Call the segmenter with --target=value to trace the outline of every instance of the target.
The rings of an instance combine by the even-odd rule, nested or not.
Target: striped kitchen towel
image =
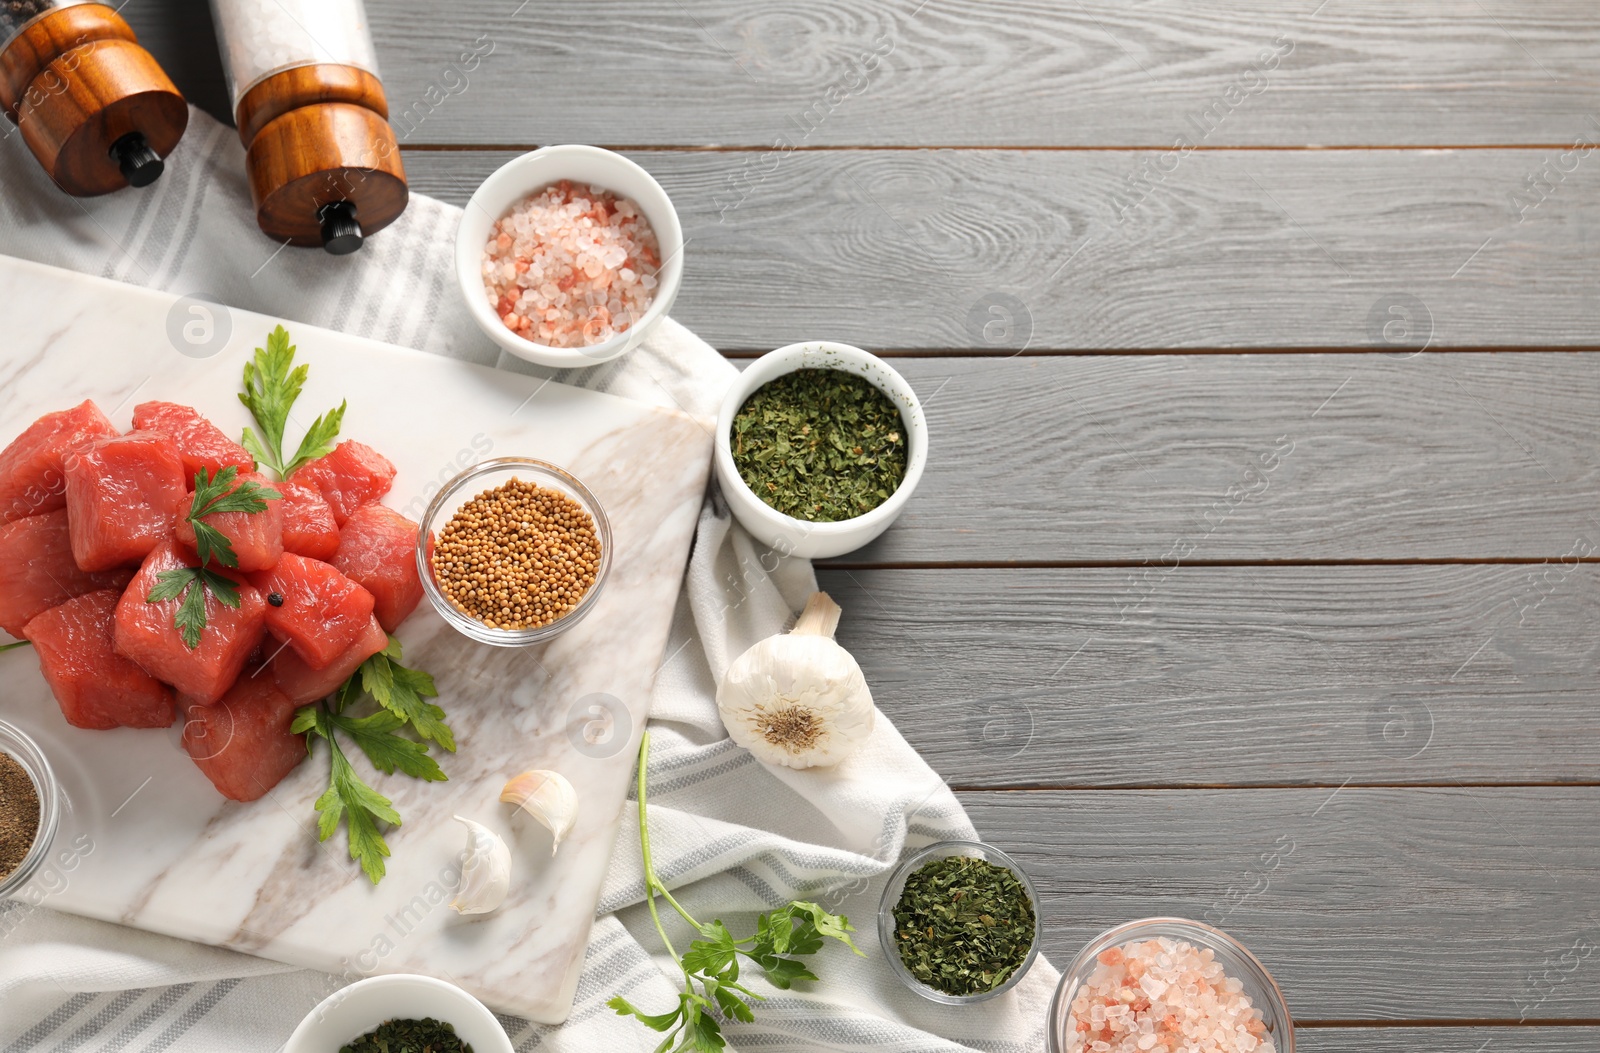
[[[726,738],[714,701],[716,678],[747,645],[783,629],[816,584],[808,561],[773,559],[736,525],[714,491],[706,502],[653,704],[650,769],[652,846],[657,868],[691,912],[749,931],[755,914],[793,898],[816,899],[856,920],[866,959],[831,948],[818,964],[824,980],[787,993],[753,982],[766,995],[754,1023],[727,1026],[730,1049],[1032,1052],[1042,1048],[1046,1010],[1058,973],[1041,959],[1011,995],[957,1010],[928,1003],[904,989],[883,963],[872,931],[886,872],[908,846],[975,833],[950,790],[884,718],[858,758],[832,772],[769,770]],[[0,147],[0,252],[503,368],[539,370],[501,356],[466,315],[455,287],[451,256],[459,209],[417,194],[403,217],[351,258],[275,246],[254,226],[237,135],[196,111],[185,138],[154,187],[87,200],[69,198],[52,186],[15,135]],[[11,901],[0,903],[0,1047],[11,1053],[78,1051],[269,1053],[279,1048],[304,1014],[345,980]],[[651,1051],[659,1037],[604,1005],[616,993],[654,1012],[675,1005],[677,972],[645,913],[637,831],[624,823],[604,888],[571,1019],[558,1028],[502,1017],[517,1051]],[[711,417],[736,370],[703,341],[669,319],[642,347],[619,361],[560,376],[563,381]]]

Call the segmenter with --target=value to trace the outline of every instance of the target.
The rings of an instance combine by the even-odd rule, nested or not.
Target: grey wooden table
[[[1104,926],[1165,912],[1217,921],[1253,948],[1282,982],[1306,1051],[1569,1051],[1600,1049],[1600,688],[1600,506],[1600,304],[1592,261],[1600,234],[1599,8],[1590,0],[1217,0],[1213,3],[995,0],[615,0],[367,0],[412,188],[456,202],[513,153],[551,142],[584,141],[628,151],[662,180],[683,214],[691,270],[675,314],[734,358],[805,338],[836,337],[894,357],[928,403],[933,455],[919,496],[888,537],[820,573],[848,611],[840,638],[860,657],[882,708],[953,786],[986,836],[1023,860],[1045,897],[1048,952],[1063,963]],[[131,0],[124,12],[194,101],[225,119],[227,107],[204,3]],[[456,56],[493,45],[480,67],[462,76]]]

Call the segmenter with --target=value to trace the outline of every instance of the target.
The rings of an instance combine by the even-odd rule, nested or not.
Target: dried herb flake
[[[861,375],[830,368],[804,368],[774,379],[753,392],[734,419],[730,438],[734,463],[745,483],[770,506],[787,515],[815,522],[831,522],[854,518],[872,510],[890,497],[906,474],[907,452],[902,416],[894,401]]]
[[[1027,957],[1034,940],[1037,921],[1026,889],[1010,869],[976,857],[953,856],[934,860],[918,868],[908,878],[894,910],[897,946],[903,963],[917,980],[949,995],[966,996],[991,990],[1005,982]]]
[[[421,1019],[392,1019],[340,1048],[340,1053],[472,1053],[472,1047],[457,1036],[451,1024],[432,1018]]]

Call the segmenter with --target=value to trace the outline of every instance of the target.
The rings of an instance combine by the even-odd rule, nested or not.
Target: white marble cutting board
[[[408,662],[433,672],[459,747],[456,755],[435,752],[450,781],[431,783],[377,773],[352,749],[357,767],[400,811],[404,825],[389,831],[388,876],[375,888],[348,857],[344,829],[319,844],[312,804],[327,782],[327,753],[321,748],[263,799],[245,805],[221,799],[178,744],[180,729],[83,731],[65,724],[26,647],[0,656],[0,713],[35,736],[55,767],[68,801],[50,863],[16,896],[30,902],[357,978],[377,972],[419,972],[453,980],[496,1009],[554,1023],[568,1015],[707,477],[711,435],[704,423],[680,413],[301,325],[287,325],[311,376],[289,429],[294,443],[315,414],[349,399],[342,435],[375,445],[400,469],[387,503],[415,518],[440,482],[488,456],[530,456],[563,465],[593,489],[612,521],[615,561],[599,602],[588,618],[543,648],[484,647],[456,634],[424,603],[399,631]],[[7,318],[0,344],[0,447],[43,413],[93,398],[124,429],[137,402],[154,399],[193,404],[234,436],[249,420],[237,397],[243,363],[280,319],[225,309],[232,336],[207,357],[205,317],[167,295],[0,256],[0,302]],[[512,896],[496,914],[463,918],[445,906],[467,836],[455,813],[485,823],[506,838],[514,854]],[[577,827],[552,860],[550,834],[497,797],[507,777],[526,768],[555,769],[570,778],[581,800]]]

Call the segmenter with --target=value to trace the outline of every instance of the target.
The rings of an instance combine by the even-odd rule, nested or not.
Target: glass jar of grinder
[[[247,168],[258,225],[268,236],[299,246],[320,246],[334,254],[354,252],[367,237],[399,217],[408,202],[408,191],[398,145],[387,119],[388,110],[362,0],[210,0],[236,121],[247,155]]]

